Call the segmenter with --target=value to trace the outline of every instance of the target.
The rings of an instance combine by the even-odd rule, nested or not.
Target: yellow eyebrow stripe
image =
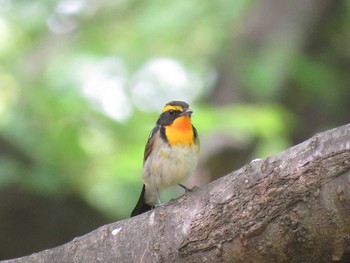
[[[183,111],[183,108],[180,106],[167,105],[163,108],[163,112],[168,112],[166,111],[172,110]]]

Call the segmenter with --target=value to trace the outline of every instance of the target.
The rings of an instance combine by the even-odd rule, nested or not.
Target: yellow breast
[[[192,125],[191,120],[189,116],[183,116],[176,118],[171,125],[165,127],[165,131],[168,142],[171,146],[180,145],[190,145],[194,143],[194,137]]]

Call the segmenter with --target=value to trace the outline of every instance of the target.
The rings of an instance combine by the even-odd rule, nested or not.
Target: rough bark
[[[159,207],[140,216],[104,226],[84,236],[75,239],[64,245],[25,257],[4,262],[140,262],[334,262],[350,262],[350,124],[318,134],[301,144],[268,158],[253,161],[240,169],[184,196],[164,207]]]

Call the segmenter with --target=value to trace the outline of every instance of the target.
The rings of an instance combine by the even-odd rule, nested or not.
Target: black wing
[[[153,146],[156,136],[156,135],[159,131],[160,130],[160,126],[157,126],[153,128],[150,134],[145,148],[144,157],[144,163],[150,154],[152,150]]]
[[[194,141],[199,147],[200,144],[198,134],[196,128],[192,125],[194,136]]]

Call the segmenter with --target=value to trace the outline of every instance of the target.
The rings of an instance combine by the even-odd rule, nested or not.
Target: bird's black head
[[[157,125],[166,126],[171,124],[177,117],[188,115],[186,116],[191,116],[192,112],[189,108],[189,106],[186,102],[180,101],[171,101],[165,105],[162,112],[157,121]]]

